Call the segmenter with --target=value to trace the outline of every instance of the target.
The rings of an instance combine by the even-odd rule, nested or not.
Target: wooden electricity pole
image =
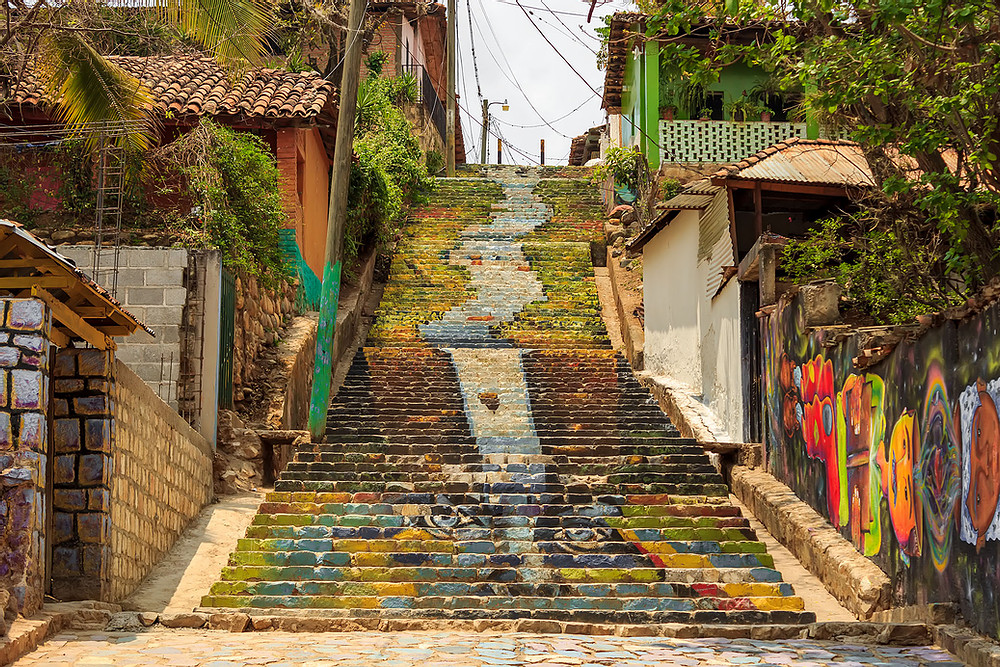
[[[446,118],[446,176],[455,177],[456,127],[456,68],[458,55],[456,51],[456,0],[448,0],[447,9],[446,47],[447,67],[447,95]]]
[[[347,213],[348,194],[353,153],[353,141],[362,51],[361,28],[367,0],[351,0],[345,52],[339,95],[339,108],[335,150],[332,169],[324,266],[312,390],[309,414],[309,428],[313,442],[322,441],[325,432],[333,363],[332,352],[341,282],[342,266],[341,252]]]

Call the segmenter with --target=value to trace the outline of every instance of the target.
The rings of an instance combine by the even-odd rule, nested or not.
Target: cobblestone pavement
[[[958,667],[962,664],[945,651],[935,647],[866,646],[811,640],[762,641],[715,639],[683,640],[656,638],[619,638],[570,635],[438,633],[294,633],[272,632],[237,634],[218,631],[161,631],[138,633],[111,633],[81,632],[57,635],[31,654],[14,663],[15,667],[127,666],[170,667],[240,667],[246,665],[325,667],[329,666],[436,667],[486,667],[491,666],[576,667],[662,665],[697,667],[705,665],[735,665],[817,667],[828,665],[863,667],[917,665]]]

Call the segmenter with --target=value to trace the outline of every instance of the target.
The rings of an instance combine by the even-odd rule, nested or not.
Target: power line
[[[583,42],[579,37],[574,34],[569,26],[552,10],[549,7],[544,0],[539,0],[545,8],[566,30],[566,34],[584,47],[596,55],[598,53],[591,46]]]
[[[472,26],[471,0],[466,0],[467,8],[467,15],[469,24],[470,36],[470,43],[474,69],[475,77],[478,99],[482,102],[483,97],[480,84],[479,74],[475,48],[474,34]]]
[[[572,110],[560,117],[552,120],[551,122],[557,122],[566,118],[578,111],[594,98],[590,96]],[[546,126],[545,124],[521,125],[508,122],[498,118],[498,121],[510,127],[522,129],[533,129]]]
[[[596,96],[600,97],[600,93],[597,92],[589,82],[555,46],[538,26],[532,21],[531,16],[520,3],[520,0],[514,0],[522,11],[532,26],[543,38],[556,53],[585,84]]]

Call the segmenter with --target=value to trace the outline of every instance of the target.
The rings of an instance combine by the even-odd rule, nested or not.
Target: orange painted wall
[[[319,130],[314,128],[300,129],[304,151],[303,198],[302,204],[303,216],[303,232],[301,237],[300,248],[306,261],[317,277],[322,278],[328,219],[329,195],[329,171],[331,164],[321,139]]]

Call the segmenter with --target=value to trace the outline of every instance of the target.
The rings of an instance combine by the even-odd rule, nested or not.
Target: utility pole
[[[486,165],[488,160],[487,151],[488,132],[487,131],[489,119],[489,101],[485,98],[482,103],[482,121],[481,144],[481,160],[479,164]]]
[[[545,162],[545,140],[540,138],[540,165],[544,166]]]
[[[447,67],[447,95],[446,118],[446,176],[455,177],[456,125],[456,68],[458,55],[456,51],[456,0],[448,0],[447,9],[446,45]]]
[[[502,141],[498,136],[497,141],[497,165],[502,165]]]
[[[348,28],[346,36],[347,44],[339,94],[339,110],[334,159],[332,168],[326,245],[312,390],[308,423],[313,442],[322,441],[325,431],[332,372],[332,352],[341,282],[342,265],[341,258],[343,231],[345,226],[353,151],[353,141],[362,51],[361,26],[367,0],[351,0]]]

